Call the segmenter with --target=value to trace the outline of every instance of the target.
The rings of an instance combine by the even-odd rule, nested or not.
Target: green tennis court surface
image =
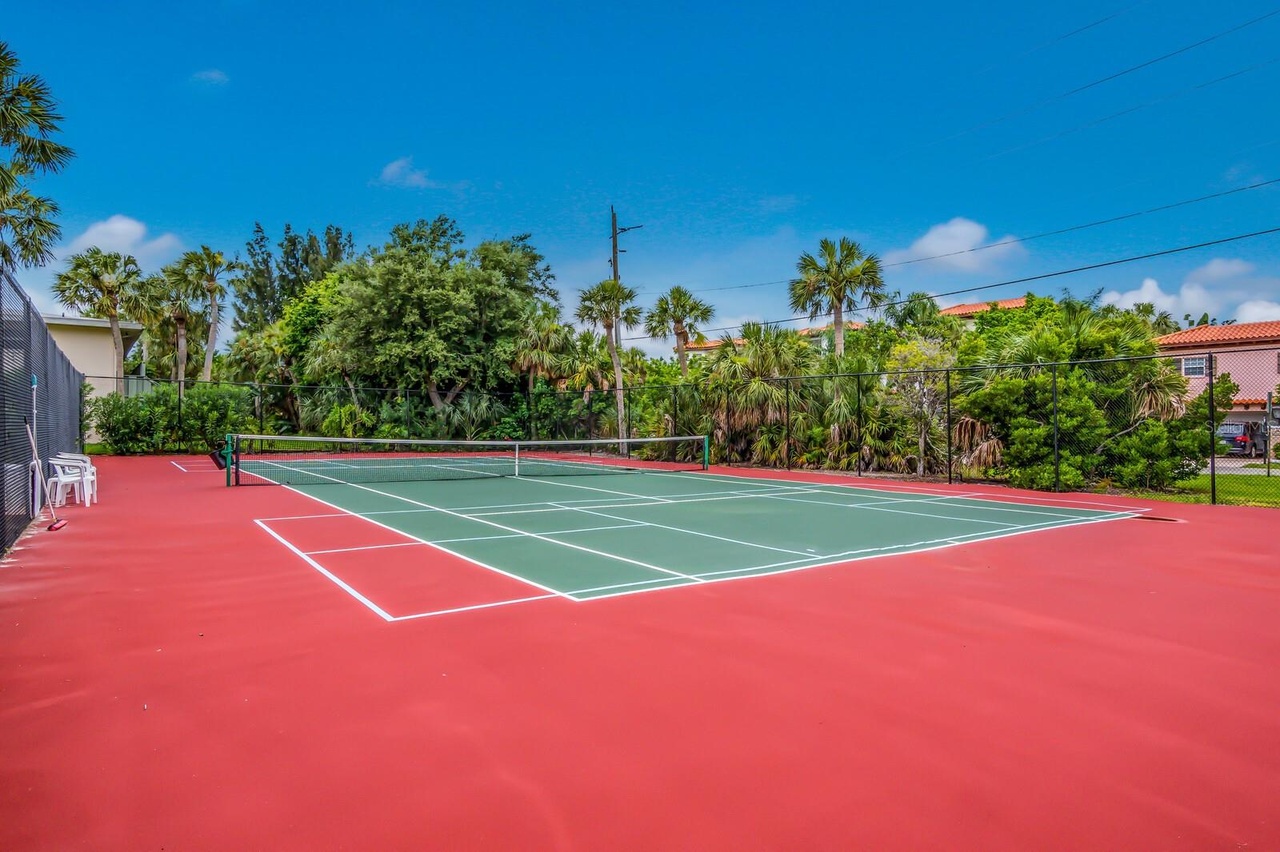
[[[648,472],[580,477],[501,477],[440,482],[406,482],[303,484],[290,487],[330,506],[557,595],[582,600],[784,572],[861,559],[916,552],[1075,525],[1132,517],[1134,511],[1073,507],[1069,501],[1016,502],[947,492],[893,491],[820,482],[766,480],[711,473]]]

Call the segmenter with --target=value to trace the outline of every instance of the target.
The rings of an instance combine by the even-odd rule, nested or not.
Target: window
[[[1280,353],[1277,353],[1277,373],[1280,374]]]
[[[1181,359],[1182,375],[1190,377],[1204,377],[1206,374],[1206,362],[1207,358],[1204,356],[1194,356]]]

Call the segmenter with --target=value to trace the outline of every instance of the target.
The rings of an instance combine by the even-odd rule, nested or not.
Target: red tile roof
[[[689,343],[686,347],[686,352],[707,352],[716,349],[722,342],[721,338],[708,339],[703,343]],[[820,328],[805,328],[796,330],[799,335],[806,336],[828,332],[834,328],[834,322]],[[865,324],[857,321],[847,321],[845,325],[846,329],[851,331],[863,328]],[[743,338],[733,338],[734,347],[741,347],[745,342]]]
[[[1202,325],[1165,335],[1155,339],[1156,344],[1163,349],[1200,346],[1212,344],[1250,344],[1274,342],[1280,342],[1280,321],[1261,322],[1226,325]]]
[[[993,302],[982,302],[957,305],[939,310],[941,315],[969,318],[976,314],[989,310]],[[999,308],[1006,309],[1023,308],[1026,304],[1026,296],[994,301],[994,305]]]

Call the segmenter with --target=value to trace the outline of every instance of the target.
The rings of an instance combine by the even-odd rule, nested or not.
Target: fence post
[[[947,481],[949,485],[953,484],[953,449],[952,426],[952,409],[951,370],[949,367],[945,373],[946,415],[946,433]]]
[[[623,402],[626,414],[626,432],[625,436],[619,436],[627,439],[633,435],[633,426],[632,417],[633,405],[630,398],[633,388],[626,388],[623,392]],[[624,444],[625,450],[625,454],[628,459],[631,457],[631,447],[629,442]]]
[[[724,443],[725,447],[724,454],[724,462],[727,466],[731,463],[730,458],[730,454],[732,446],[731,437],[731,406],[732,392],[726,385],[724,413],[724,426],[725,434]]]
[[[862,375],[860,374],[855,377],[855,386],[857,393],[857,398],[855,408],[855,437],[856,441],[855,452],[855,475],[861,478],[863,462],[861,454],[863,443],[862,419],[861,415],[862,411],[863,385]]]
[[[1059,438],[1059,411],[1058,396],[1057,363],[1051,365],[1052,387],[1053,427],[1054,488],[1055,493],[1060,491],[1060,461]]]
[[[669,436],[674,437],[680,435],[679,414],[679,386],[672,386],[672,415],[671,428]]]
[[[258,426],[258,434],[265,434],[265,416],[261,385],[255,382],[251,385],[253,389],[255,412],[257,416]]]
[[[790,378],[785,378],[784,382],[786,405],[784,428],[784,458],[786,470],[791,470],[791,387]]]
[[[1216,448],[1217,443],[1216,428],[1216,411],[1214,393],[1214,381],[1215,367],[1213,354],[1209,353],[1206,358],[1207,364],[1208,390],[1208,405],[1209,415],[1208,419],[1209,439],[1209,468],[1211,504],[1216,505]]]
[[[1267,478],[1271,476],[1271,462],[1274,449],[1271,437],[1272,412],[1274,403],[1273,398],[1273,392],[1269,391],[1267,395],[1266,408],[1263,419],[1263,432],[1265,439],[1265,450],[1264,454],[1266,474]]]

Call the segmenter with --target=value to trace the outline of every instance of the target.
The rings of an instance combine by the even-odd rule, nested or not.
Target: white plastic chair
[[[81,466],[66,460],[52,459],[48,461],[54,472],[48,478],[49,498],[55,507],[65,505],[68,492],[74,492],[76,502],[87,504],[86,470]]]
[[[99,501],[97,469],[88,455],[63,452],[56,455],[54,460],[71,464],[81,468],[86,504]]]

